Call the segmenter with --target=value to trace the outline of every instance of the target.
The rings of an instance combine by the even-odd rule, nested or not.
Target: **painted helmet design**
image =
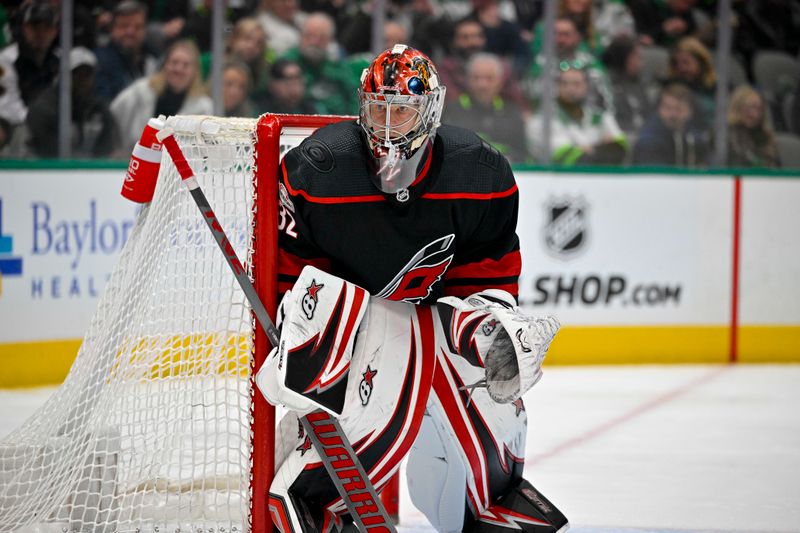
[[[359,95],[360,106],[359,123],[366,134],[373,161],[376,165],[374,178],[379,189],[387,193],[396,193],[408,187],[416,177],[417,165],[426,151],[422,150],[433,138],[440,123],[446,88],[440,84],[438,74],[431,60],[423,53],[406,45],[398,44],[378,55],[362,74]]]

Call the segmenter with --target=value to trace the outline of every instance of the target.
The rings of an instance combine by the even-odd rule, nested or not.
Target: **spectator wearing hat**
[[[0,64],[6,69],[14,69],[11,78],[16,78],[18,94],[26,107],[30,106],[39,94],[53,84],[57,77],[59,69],[59,58],[57,54],[57,43],[59,15],[57,9],[45,0],[32,0],[21,8],[19,33],[17,42],[6,47],[0,53]]]
[[[109,156],[116,146],[115,139],[115,125],[107,104],[93,93],[92,89],[97,61],[95,55],[86,47],[76,47],[69,52],[69,59],[72,77],[71,94],[71,157],[76,158],[93,158]],[[59,104],[59,92],[58,85],[54,84],[39,95],[29,109],[27,120],[29,135],[29,145],[33,154],[39,157],[53,158],[58,156]]]
[[[319,111],[306,95],[305,81],[302,70],[298,63],[285,59],[279,59],[272,66],[270,74],[269,92],[267,97],[258,102],[258,108],[262,112],[293,114],[315,114]]]
[[[110,102],[124,89],[137,79],[153,73],[157,70],[157,59],[150,54],[145,45],[145,39],[147,19],[147,7],[135,0],[123,0],[113,9],[110,30],[110,42],[96,50],[98,62],[94,90],[100,97]]]

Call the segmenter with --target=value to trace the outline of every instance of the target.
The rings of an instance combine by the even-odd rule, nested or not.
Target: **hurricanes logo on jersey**
[[[450,234],[433,241],[418,251],[406,265],[376,296],[389,300],[402,301],[415,304],[419,303],[429,296],[435,284],[442,278],[453,259],[453,246],[455,238],[455,234]]]

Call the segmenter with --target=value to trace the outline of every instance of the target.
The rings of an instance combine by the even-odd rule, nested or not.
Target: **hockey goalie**
[[[299,419],[302,415],[321,408],[337,418],[374,486],[380,491],[407,455],[408,486],[414,504],[438,531],[508,531],[555,532],[567,529],[567,519],[522,476],[527,416],[520,397],[540,379],[543,358],[559,326],[555,318],[530,318],[515,305],[521,264],[516,227],[519,194],[508,161],[473,132],[440,124],[445,90],[430,59],[418,51],[400,44],[376,57],[361,77],[359,119],[323,127],[286,155],[280,168],[280,222],[279,291],[284,293],[278,312],[280,339],[255,379],[269,402],[289,408],[276,435],[276,474],[270,490],[270,512],[280,531],[329,531],[347,522],[347,511]]]

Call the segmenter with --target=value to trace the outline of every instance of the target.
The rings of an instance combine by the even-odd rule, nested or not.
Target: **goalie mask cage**
[[[164,153],[153,202],[144,206],[101,298],[76,359],[64,383],[29,420],[0,443],[0,532],[111,532],[207,533],[262,532],[272,529],[266,500],[274,469],[274,411],[255,389],[251,378],[270,348],[264,332],[256,325],[248,303],[169,156]],[[276,178],[280,157],[315,129],[348,117],[281,115],[265,115],[258,119],[199,117],[172,117],[167,121],[239,257],[243,260],[263,302],[273,315],[276,301],[278,195]]]

